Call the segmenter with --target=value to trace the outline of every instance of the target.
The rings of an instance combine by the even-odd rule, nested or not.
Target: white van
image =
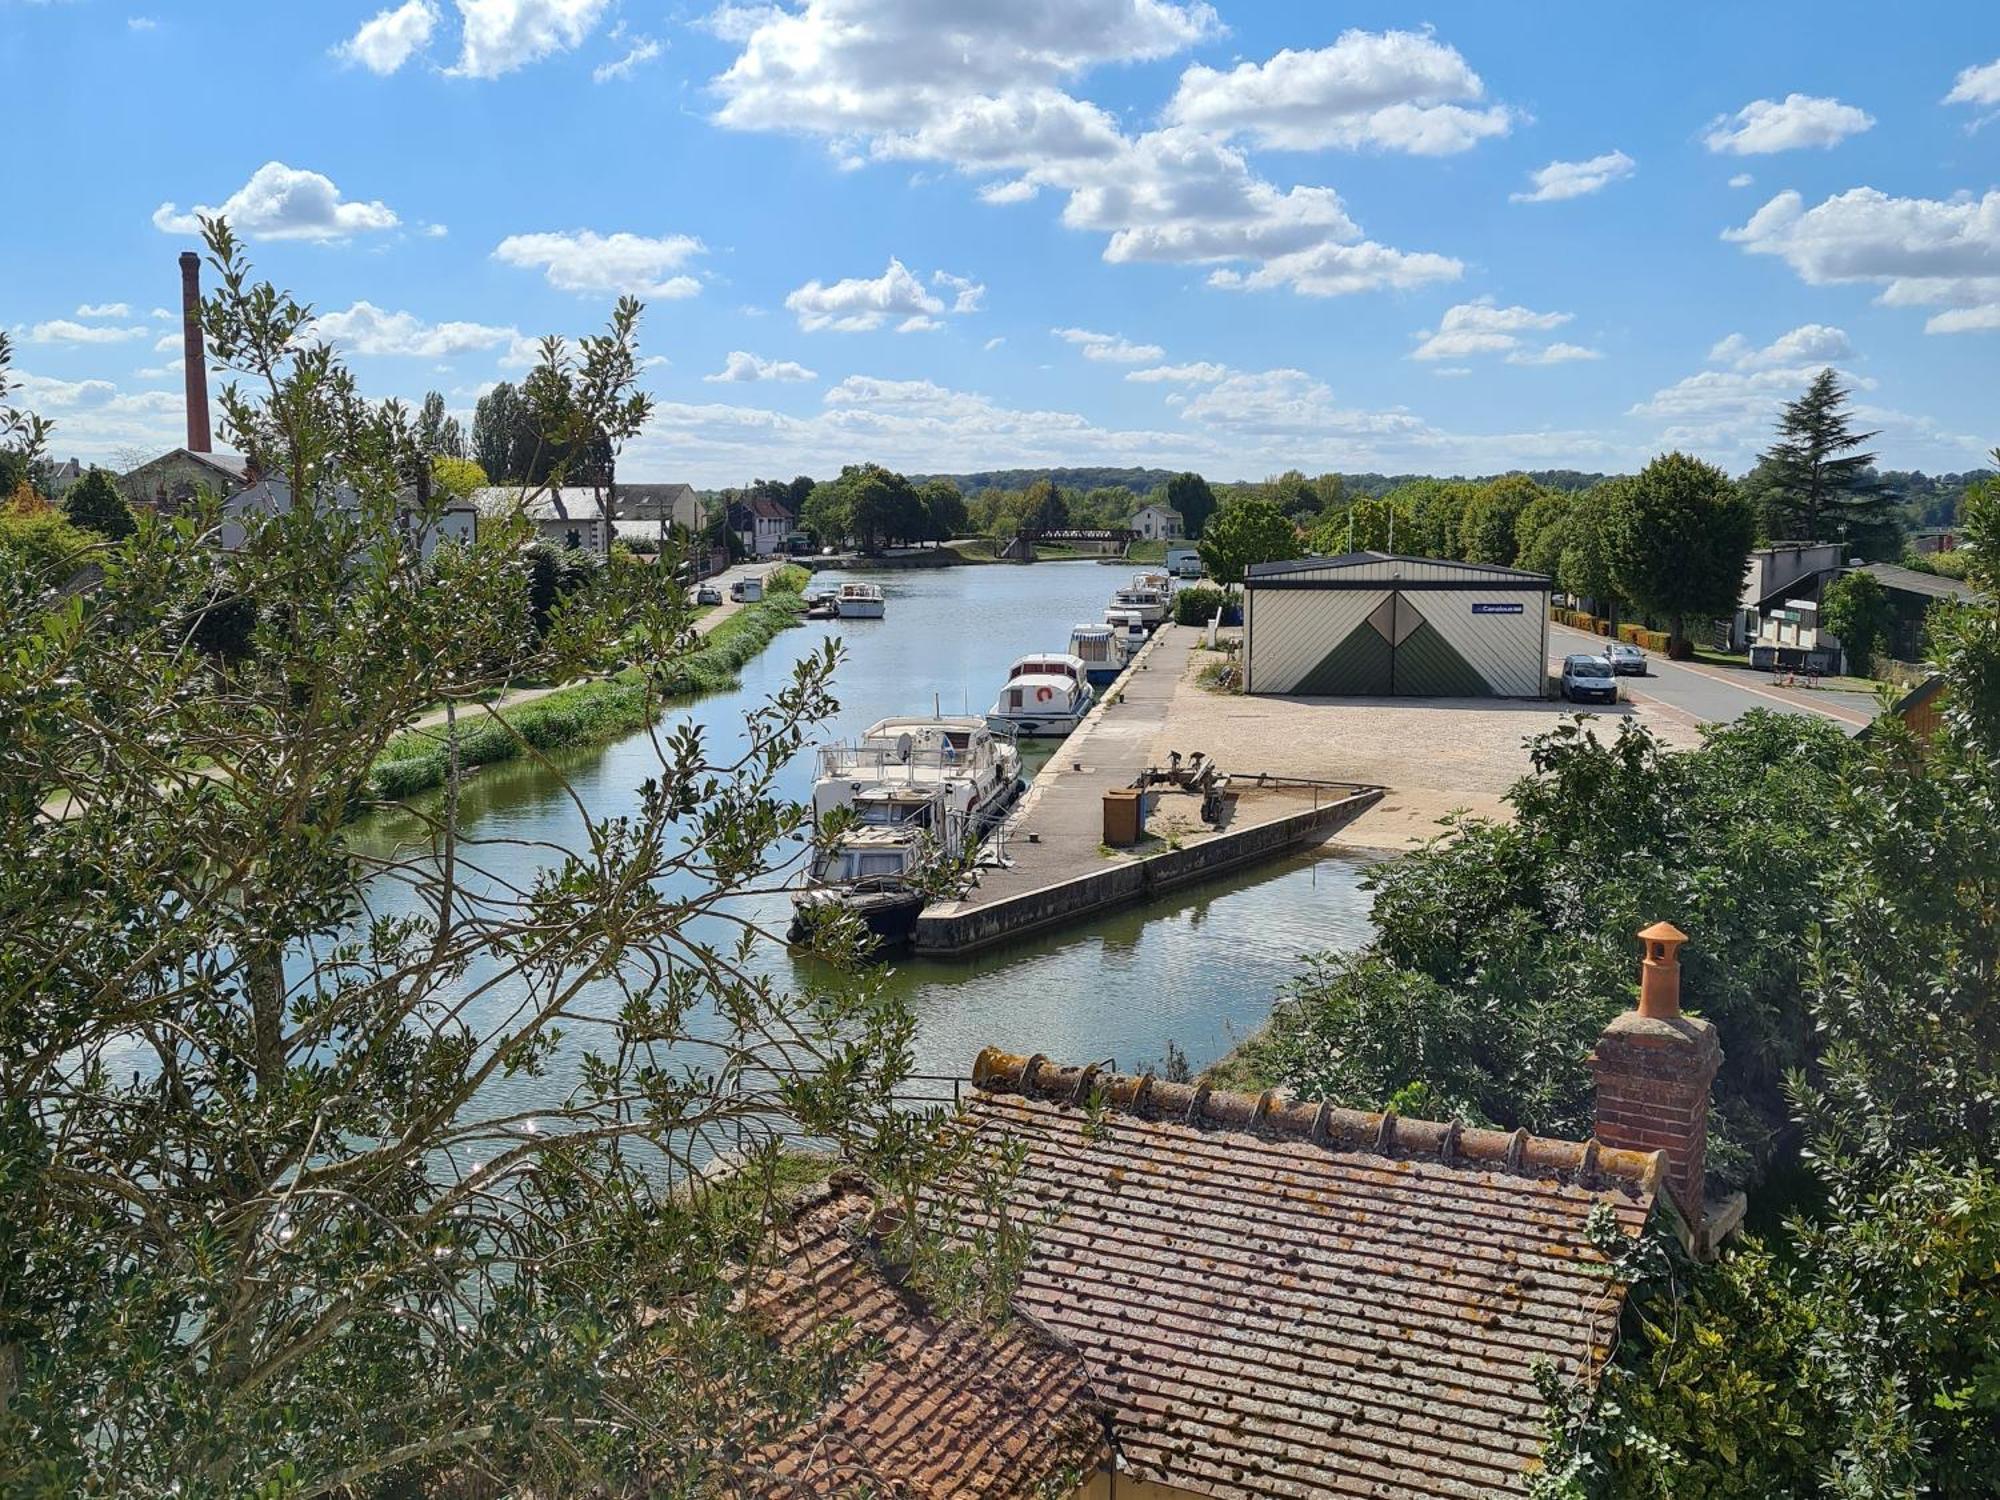
[[[1198,549],[1191,546],[1168,548],[1165,555],[1165,564],[1167,572],[1177,578],[1200,578],[1203,571]]]
[[[761,602],[763,598],[763,584],[761,578],[749,577],[736,580],[730,587],[730,596],[732,600],[741,603],[752,603]]]

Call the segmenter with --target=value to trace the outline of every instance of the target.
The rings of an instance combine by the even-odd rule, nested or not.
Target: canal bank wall
[[[1381,788],[1366,788],[1244,828],[1227,830],[1184,846],[1135,859],[1103,860],[1103,868],[990,901],[929,908],[918,919],[911,944],[922,956],[957,957],[1034,932],[1147,898],[1292,851],[1327,841],[1383,797]]]

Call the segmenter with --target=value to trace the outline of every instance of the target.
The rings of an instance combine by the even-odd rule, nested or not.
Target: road
[[[1625,677],[1619,680],[1633,701],[1649,702],[1697,723],[1729,721],[1756,707],[1818,714],[1839,724],[1851,734],[1871,722],[1876,712],[1875,700],[1869,694],[1829,689],[1781,688],[1773,685],[1768,674],[1751,670],[1716,667],[1701,663],[1673,662],[1649,652],[1649,674],[1645,678]],[[1564,654],[1601,652],[1602,639],[1558,624],[1550,625],[1551,670],[1559,671]]]

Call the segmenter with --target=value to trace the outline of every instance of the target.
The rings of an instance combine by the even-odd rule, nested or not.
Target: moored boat
[[[1113,682],[1123,669],[1123,660],[1113,628],[1108,624],[1077,624],[1072,630],[1069,643],[1070,653],[1085,663],[1086,678],[1093,687],[1102,688]]]
[[[1114,611],[1135,613],[1148,632],[1166,621],[1169,608],[1170,583],[1163,576],[1141,574],[1133,582],[1115,592],[1107,610],[1107,622]]]
[[[854,581],[841,584],[836,601],[838,617],[844,620],[855,619],[880,619],[885,617],[885,597],[882,589],[874,583]]]
[[[1084,660],[1067,652],[1021,656],[1010,668],[1008,680],[986,718],[987,725],[1024,737],[1059,738],[1069,734],[1088,713],[1097,699]]]
[[[791,940],[806,938],[820,906],[833,902],[860,917],[880,943],[906,941],[917,914],[929,898],[921,882],[925,873],[962,858],[992,830],[1021,791],[1020,758],[1011,736],[972,716],[911,716],[879,720],[856,742],[823,746],[818,753],[812,808],[815,831],[824,829],[840,809],[851,815],[849,826],[816,850],[805,888],[796,895]]]

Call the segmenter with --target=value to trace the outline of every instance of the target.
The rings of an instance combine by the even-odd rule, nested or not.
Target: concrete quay
[[[1337,782],[1233,776],[1228,790],[1238,796],[1222,828],[1210,829],[1199,820],[1200,796],[1161,789],[1142,844],[1129,851],[1107,851],[1102,844],[1104,793],[1132,785],[1147,768],[1164,764],[1168,748],[1188,754],[1209,748],[1198,742],[1174,744],[1174,702],[1201,634],[1196,628],[1165,624],[1047,764],[987,847],[996,863],[980,866],[975,887],[966,897],[928,906],[917,921],[911,945],[919,955],[957,956],[1329,839],[1382,796],[1382,788]]]

